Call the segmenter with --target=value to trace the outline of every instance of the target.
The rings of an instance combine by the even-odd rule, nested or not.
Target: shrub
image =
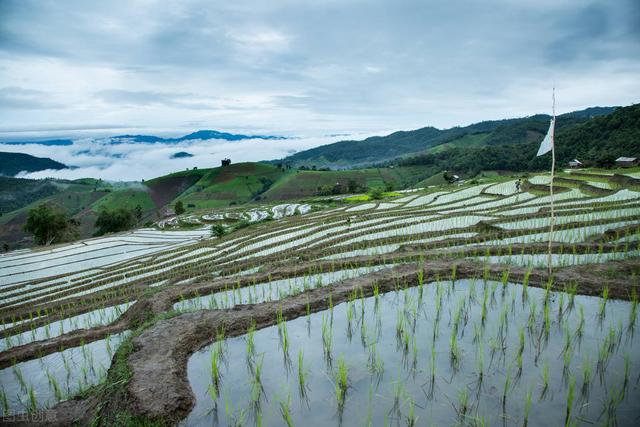
[[[67,213],[49,204],[44,203],[29,211],[27,221],[24,227],[25,231],[34,235],[36,243],[42,245],[47,245],[65,240],[69,233],[74,231],[77,225],[77,221],[69,219]]]
[[[185,211],[182,201],[177,201],[175,204],[174,209],[176,214],[179,215],[184,213]]]
[[[211,229],[212,235],[218,238],[220,238],[225,235],[226,231],[223,225],[221,224],[214,224]]]
[[[383,198],[383,190],[380,188],[374,188],[370,190],[369,195],[371,199],[375,200],[379,200]]]
[[[112,232],[124,231],[129,229],[134,226],[135,222],[134,216],[132,212],[123,208],[121,208],[111,211],[106,209],[101,211],[96,221],[95,226],[98,230],[94,233],[97,236]]]

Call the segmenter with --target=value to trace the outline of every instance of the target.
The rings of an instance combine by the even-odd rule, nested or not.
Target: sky
[[[81,0],[0,0],[0,139],[59,136],[94,137],[127,132],[162,135],[181,135],[200,129],[296,136],[301,139],[261,146],[243,156],[256,160],[339,139],[325,136],[337,133],[367,135],[431,126],[445,128],[484,120],[524,116],[550,111],[551,87],[556,86],[558,113],[595,106],[636,104],[640,87],[640,2],[636,0],[446,0],[268,0],[219,1],[215,0],[112,0],[104,3]]]

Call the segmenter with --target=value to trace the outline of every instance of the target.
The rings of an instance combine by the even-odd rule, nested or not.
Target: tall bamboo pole
[[[550,226],[548,248],[548,272],[550,278],[552,274],[552,244],[554,229],[555,218],[554,211],[554,197],[553,188],[555,168],[555,118],[556,120],[555,111],[555,89],[554,87],[552,97],[553,101],[552,112],[553,116],[552,120],[553,124],[551,139],[552,163],[551,168],[550,195]]]

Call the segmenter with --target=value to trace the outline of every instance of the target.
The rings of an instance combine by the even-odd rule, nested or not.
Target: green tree
[[[137,221],[140,221],[142,217],[143,212],[142,208],[140,204],[138,204],[134,209],[134,215]]]
[[[347,187],[347,191],[350,193],[355,193],[358,191],[359,187],[358,183],[355,180],[351,179],[348,182]]]
[[[112,211],[108,210],[102,210],[99,214],[95,224],[97,230],[95,234],[97,236],[112,232],[124,231],[130,229],[135,223],[134,214],[130,211],[124,208],[120,208]]]
[[[25,231],[34,235],[36,243],[42,245],[48,245],[63,241],[65,237],[74,227],[76,223],[70,220],[65,212],[47,203],[43,203],[33,209],[29,210],[27,221],[24,227]]]
[[[220,238],[226,234],[226,230],[222,224],[214,224],[211,229],[212,233],[214,237]]]
[[[376,188],[372,188],[369,193],[370,198],[374,200],[379,200],[383,198],[383,191],[381,188],[377,187]]]
[[[185,211],[185,209],[182,201],[177,201],[174,206],[175,213],[178,215],[183,214]]]

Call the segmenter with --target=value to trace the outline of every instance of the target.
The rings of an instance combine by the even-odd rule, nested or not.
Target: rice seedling
[[[628,328],[629,330],[633,330],[634,329],[637,317],[638,299],[637,291],[635,287],[633,287],[631,291],[631,304],[628,324],[629,324]]]
[[[604,319],[606,312],[605,314],[607,299],[608,301],[609,289],[606,285],[603,289],[601,301],[600,299],[599,304],[599,315],[601,319]]]
[[[542,389],[540,395],[540,400],[544,399],[546,395],[549,388],[549,366],[547,362],[546,361],[543,365],[542,374],[543,380]]]
[[[307,376],[307,372],[304,366],[304,357],[303,350],[299,348],[298,357],[298,384],[300,396],[302,397],[306,396],[307,385],[306,380]]]
[[[213,382],[216,392],[219,390],[220,378],[221,347],[219,346],[214,346],[213,350],[210,354],[210,371]]]
[[[0,386],[0,403],[2,406],[2,410],[3,416],[4,416],[8,415],[10,411],[8,399],[5,391],[4,386]]]
[[[507,395],[511,386],[511,365],[508,365],[506,369],[504,386],[503,387],[502,400],[501,398],[503,410],[503,413],[506,406],[507,396]]]
[[[20,385],[22,390],[27,390],[27,385],[24,376],[20,367],[14,364],[13,369],[13,371]]]
[[[575,378],[572,376],[570,376],[569,381],[569,387],[567,396],[566,411],[565,422],[565,426],[568,427],[570,424],[572,413],[574,397],[575,382]]]
[[[469,408],[469,396],[468,391],[465,387],[459,391],[458,396],[458,408],[457,410],[459,419],[463,421]]]
[[[34,412],[38,409],[37,400],[34,388],[31,386],[28,391],[29,403],[27,408],[28,412]]]
[[[630,368],[630,358],[629,353],[625,353],[623,357],[624,363],[624,370],[623,379],[624,377],[622,388],[622,393],[625,394],[629,384]]]
[[[589,389],[591,381],[592,371],[591,365],[588,359],[584,359],[582,366],[582,377],[581,396],[583,400],[587,399],[589,393]]]
[[[290,405],[291,407],[291,398],[289,394],[285,400],[279,400],[278,405],[279,405],[280,413],[284,421],[288,427],[293,427],[293,418],[292,420]]]
[[[337,362],[336,382],[338,387],[341,389],[343,399],[346,394],[347,389],[348,385],[348,367],[345,362],[343,355],[340,355]]]
[[[524,410],[524,414],[523,427],[527,427],[529,415],[532,404],[532,388],[530,388],[527,392],[525,399]]]

